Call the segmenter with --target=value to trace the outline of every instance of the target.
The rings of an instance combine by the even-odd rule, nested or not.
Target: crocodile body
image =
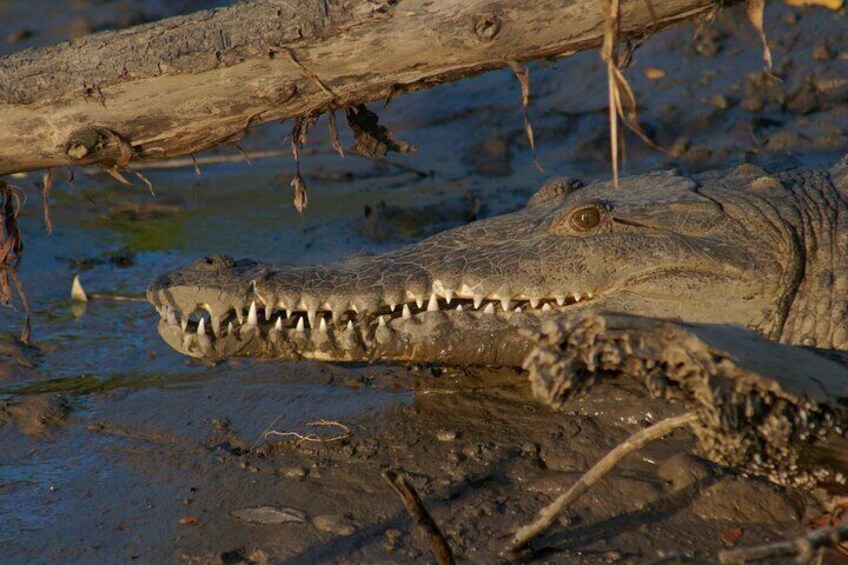
[[[751,164],[689,177],[666,171],[625,178],[617,189],[609,181],[587,184],[568,179],[550,180],[521,211],[459,227],[387,254],[355,257],[321,266],[274,267],[249,260],[210,257],[159,278],[148,288],[148,297],[162,315],[158,330],[168,343],[185,354],[212,359],[239,356],[357,360],[386,359],[475,364],[522,364],[542,321],[556,312],[575,312],[586,308],[703,323],[743,325],[776,342],[848,350],[848,160],[844,159],[829,171],[797,170],[771,174]]]

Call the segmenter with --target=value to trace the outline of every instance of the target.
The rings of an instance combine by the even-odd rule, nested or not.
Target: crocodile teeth
[[[546,312],[551,310],[552,309],[550,304],[549,303],[545,303],[542,307],[541,310],[542,312]]]
[[[573,299],[575,303],[580,302],[581,298],[580,294],[576,293],[575,292],[572,296]]]
[[[379,316],[381,317],[378,317],[378,326],[381,327],[386,327],[386,322],[383,316]]]
[[[187,328],[189,320],[189,314],[185,314],[182,320],[181,321],[181,328],[184,333],[187,331]]]
[[[510,310],[511,304],[511,299],[509,298],[502,298],[500,302],[503,310],[504,312],[508,312]]]
[[[474,309],[479,309],[482,304],[483,300],[483,296],[474,296],[473,301]]]
[[[212,332],[217,338],[220,334],[221,329],[220,328],[220,318],[217,316],[211,316],[211,320]]]
[[[168,306],[166,313],[166,319],[168,324],[172,326],[174,326],[178,325],[178,323],[175,315],[173,309],[169,308]]]
[[[354,330],[354,326],[352,321],[350,320],[349,319],[346,328],[347,331],[352,331]]]
[[[444,297],[447,305],[450,305],[451,302],[453,297],[453,291],[451,290],[445,290],[443,294]]]
[[[411,318],[411,312],[408,306],[409,305],[404,304],[402,311],[402,319],[407,320]]]
[[[228,334],[232,334],[234,331],[234,327],[232,322],[228,322],[227,331]]]
[[[295,331],[300,332],[304,332],[305,328],[304,321],[304,317],[298,317],[298,321],[296,326]]]
[[[396,308],[397,308],[397,304],[395,303],[390,303],[389,306],[391,312],[395,312]]]
[[[247,325],[250,327],[254,327],[258,325],[257,314],[257,310],[255,301],[252,301],[249,310],[247,318]]]
[[[521,307],[519,306],[517,306],[514,310],[515,313],[521,313],[522,311]]]
[[[281,331],[282,329],[282,317],[278,317],[275,323],[274,328],[277,331]]]
[[[272,317],[273,309],[272,305],[270,304],[266,304],[264,310],[265,319],[266,321],[270,321]]]
[[[205,326],[205,318],[201,317],[197,327],[197,335],[200,336],[204,336],[206,335]]]
[[[528,300],[531,307],[531,308],[535,309],[539,307],[540,301],[538,298],[532,298]]]
[[[463,311],[463,307],[462,304],[460,304],[456,307],[456,311],[458,312],[462,312]]]
[[[415,302],[418,308],[419,309],[423,308],[424,301],[423,296],[417,296],[419,297],[415,297]]]
[[[316,310],[312,309],[311,309],[307,311],[307,316],[309,321],[310,327],[315,327],[315,319],[317,314]]]
[[[484,310],[485,315],[486,314],[494,314],[495,310],[494,309],[494,304],[490,301],[486,306]]]
[[[556,296],[555,298],[557,305],[562,306],[565,304],[566,298],[563,296]]]
[[[427,311],[431,312],[438,311],[439,309],[438,301],[435,293],[431,294],[427,307]]]
[[[325,318],[323,316],[320,318],[319,327],[319,331],[326,332],[327,330],[327,326]]]

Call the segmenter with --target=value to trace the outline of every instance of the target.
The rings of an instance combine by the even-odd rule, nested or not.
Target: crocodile
[[[359,255],[323,265],[276,267],[249,259],[210,256],[156,279],[146,294],[161,315],[158,330],[167,343],[182,353],[211,360],[242,356],[340,361],[397,360],[464,364],[521,365],[544,318],[557,313],[592,309],[691,322],[742,325],[775,342],[837,350],[848,350],[848,156],[829,170],[800,169],[771,173],[753,164],[688,176],[670,170],[623,178],[619,183],[596,181],[588,184],[566,177],[549,180],[520,211],[468,224],[382,255]]]

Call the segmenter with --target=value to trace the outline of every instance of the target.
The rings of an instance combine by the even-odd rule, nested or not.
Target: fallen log
[[[237,138],[249,127],[268,121],[314,115],[481,73],[516,61],[563,56],[602,44],[607,0],[526,0],[520,3],[497,0],[250,0],[231,6],[168,19],[120,31],[99,33],[49,47],[27,50],[0,60],[0,174],[72,165],[123,166],[135,159],[161,159],[194,153]],[[622,38],[641,39],[659,29],[713,10],[725,0],[622,0]]]

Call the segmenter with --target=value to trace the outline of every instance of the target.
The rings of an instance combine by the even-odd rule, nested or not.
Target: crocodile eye
[[[572,228],[577,231],[582,232],[588,231],[598,226],[601,220],[601,214],[599,209],[594,206],[589,206],[575,210],[570,217],[569,222]]]

